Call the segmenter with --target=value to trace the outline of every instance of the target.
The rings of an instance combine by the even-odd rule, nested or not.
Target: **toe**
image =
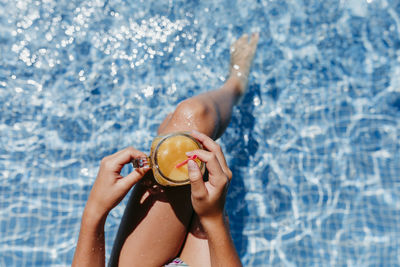
[[[250,44],[250,46],[253,48],[251,49],[255,49],[257,46],[259,38],[259,33],[253,33],[251,37]]]
[[[238,47],[239,46],[243,46],[243,45],[248,43],[248,34],[245,34],[243,35],[238,39],[236,43]]]

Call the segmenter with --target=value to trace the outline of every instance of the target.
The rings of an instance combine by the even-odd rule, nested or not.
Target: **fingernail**
[[[187,164],[189,170],[196,170],[197,165],[193,160],[189,160]]]
[[[189,151],[185,153],[188,157],[192,156],[193,152],[194,151]]]

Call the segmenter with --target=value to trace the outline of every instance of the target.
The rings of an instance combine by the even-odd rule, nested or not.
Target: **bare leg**
[[[193,213],[190,201],[190,186],[159,190],[155,193],[152,187],[146,186],[146,182],[153,178],[148,177],[136,186],[126,208],[114,246],[110,262],[110,266],[161,266],[178,255],[185,240]],[[248,37],[244,36],[236,42],[239,54],[247,54],[245,59],[232,52],[231,65],[239,66],[231,69],[231,76],[220,89],[208,92],[183,101],[177,107],[175,111],[166,118],[159,128],[158,135],[172,132],[196,130],[202,132],[215,139],[221,135],[229,123],[232,109],[246,90],[247,82],[247,77],[258,39],[258,35],[254,35],[248,45]],[[196,241],[194,236],[192,242],[185,242],[190,246]],[[208,252],[208,247],[203,248]],[[243,72],[238,75],[239,70]]]

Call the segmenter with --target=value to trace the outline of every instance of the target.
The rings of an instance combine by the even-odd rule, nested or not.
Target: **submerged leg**
[[[181,250],[187,235],[188,229],[193,213],[190,197],[190,186],[185,186],[174,188],[164,188],[155,192],[154,188],[146,184],[154,177],[147,177],[136,185],[126,208],[114,245],[110,261],[110,266],[161,266],[178,255]],[[253,35],[249,44],[247,34],[234,43],[231,59],[231,74],[226,83],[219,89],[190,98],[181,102],[173,113],[169,115],[159,127],[158,134],[164,134],[174,132],[195,130],[202,132],[215,139],[221,136],[229,123],[233,107],[244,93],[247,86],[247,78],[251,62],[257,45],[258,35]],[[192,236],[186,243],[185,247],[190,246],[185,251],[190,252],[190,248],[196,244],[198,237]],[[190,253],[186,253],[188,262],[195,263],[195,259],[190,257]],[[202,246],[207,252],[209,248]]]

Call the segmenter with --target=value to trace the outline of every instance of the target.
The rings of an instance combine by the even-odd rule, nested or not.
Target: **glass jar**
[[[187,164],[181,164],[188,160],[187,152],[203,148],[201,144],[187,132],[177,132],[158,136],[154,138],[151,146],[150,157],[147,159],[153,172],[156,182],[161,185],[166,186],[176,186],[189,184],[190,182],[188,174]],[[203,175],[205,171],[205,163],[197,159],[193,159],[198,165]],[[144,162],[143,159],[138,159],[133,162],[135,167],[139,166]]]

